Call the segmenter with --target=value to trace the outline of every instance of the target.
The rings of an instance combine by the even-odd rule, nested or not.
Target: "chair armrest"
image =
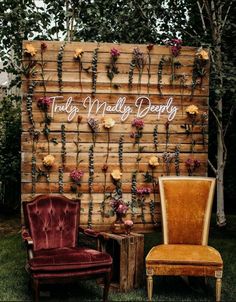
[[[33,246],[33,240],[30,235],[29,230],[25,227],[23,225],[21,232],[21,236],[24,242],[29,246]]]
[[[108,239],[106,235],[105,237],[105,234],[101,232],[97,232],[93,230],[88,228],[86,229],[83,228],[79,226],[79,232],[83,233],[85,235],[95,239],[99,239],[106,240]]]

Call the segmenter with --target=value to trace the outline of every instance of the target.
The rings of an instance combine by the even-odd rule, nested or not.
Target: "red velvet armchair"
[[[27,267],[32,279],[35,293],[35,300],[39,301],[39,288],[40,284],[58,283],[72,280],[74,278],[104,278],[104,284],[103,301],[107,301],[112,267],[112,259],[109,254],[85,247],[79,247],[78,242],[78,236],[80,232],[95,238],[102,235],[91,230],[84,230],[79,226],[80,200],[71,200],[63,196],[41,195],[29,202],[23,202],[23,209],[25,224],[22,229],[22,236],[27,245],[28,257]]]

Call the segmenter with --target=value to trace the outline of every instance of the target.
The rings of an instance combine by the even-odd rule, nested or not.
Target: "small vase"
[[[128,225],[125,224],[125,233],[126,235],[130,235],[130,231],[131,233],[132,226]]]
[[[125,232],[125,227],[124,222],[122,216],[122,214],[116,213],[116,220],[112,223],[111,228],[111,232],[115,234],[121,234]]]

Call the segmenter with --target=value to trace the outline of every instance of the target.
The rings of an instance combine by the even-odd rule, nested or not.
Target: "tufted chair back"
[[[35,198],[30,202],[23,202],[23,208],[25,220],[25,224],[29,227],[31,234],[30,234],[34,242],[34,251],[45,249],[59,248],[64,247],[75,247],[77,243],[78,227],[79,223],[80,201],[78,200],[70,200],[63,196],[58,196],[42,195]]]

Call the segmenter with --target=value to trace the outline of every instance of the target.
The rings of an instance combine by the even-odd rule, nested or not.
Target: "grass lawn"
[[[32,301],[32,294],[28,287],[29,276],[24,269],[26,258],[26,252],[19,233],[20,229],[17,224],[16,220],[3,224],[0,218],[0,301]],[[154,277],[154,290],[153,301],[214,301],[215,295],[215,283],[213,278],[209,279],[208,285],[206,287],[200,278],[192,278],[189,285],[184,282],[180,277]],[[228,226],[223,230],[218,230],[214,225],[214,221],[210,230],[210,237],[209,244],[218,249],[222,256],[224,261],[224,266],[222,296],[222,301],[236,301],[236,295],[236,216],[228,217]],[[47,287],[41,293],[41,301],[100,301],[102,296],[102,291],[95,281],[80,281],[75,284],[61,285],[50,287],[50,292]],[[146,289],[144,283],[141,288],[125,293],[118,293],[110,291],[109,297],[110,301],[146,301]],[[152,246],[161,243],[161,233],[157,232],[145,235],[145,255]],[[12,224],[16,224],[14,228],[10,228]]]

